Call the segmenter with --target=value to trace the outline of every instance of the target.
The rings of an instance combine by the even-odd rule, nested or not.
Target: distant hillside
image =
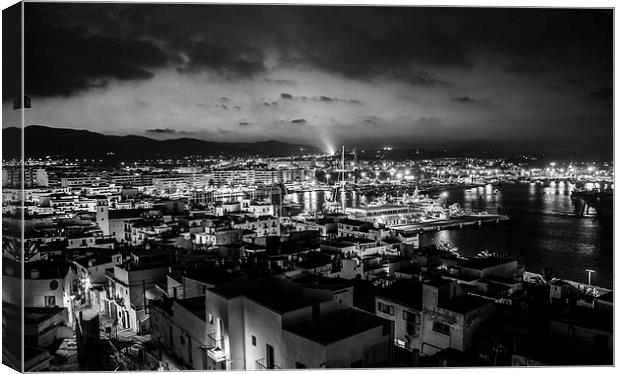
[[[139,136],[112,136],[84,130],[63,129],[36,125],[32,125],[25,128],[25,151],[26,157],[43,157],[48,155],[54,157],[101,158],[112,153],[119,159],[143,159],[161,157],[174,157],[194,155],[211,156],[219,155],[234,156],[260,155],[265,156],[285,156],[320,152],[314,147],[310,146],[285,143],[277,141],[267,141],[251,143],[232,143],[214,142],[188,138],[160,140]],[[16,127],[3,128],[3,159],[20,157],[20,129]]]

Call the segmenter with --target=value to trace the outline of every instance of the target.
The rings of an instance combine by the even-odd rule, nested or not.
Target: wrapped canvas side
[[[3,22],[2,46],[3,50],[3,131],[2,152],[3,162],[2,166],[3,178],[2,197],[3,201],[2,238],[3,255],[2,262],[2,364],[18,371],[37,369],[37,364],[45,354],[36,349],[24,349],[23,340],[24,333],[23,276],[24,230],[23,222],[24,204],[24,166],[22,152],[23,110],[22,99],[22,3],[20,2],[4,10],[2,14]],[[29,367],[24,366],[24,360],[29,361]]]

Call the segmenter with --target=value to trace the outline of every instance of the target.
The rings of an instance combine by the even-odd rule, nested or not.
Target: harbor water
[[[446,205],[457,203],[463,208],[494,213],[499,209],[501,213],[509,215],[512,219],[508,222],[425,233],[421,238],[422,245],[432,244],[438,241],[449,242],[462,256],[473,256],[483,251],[503,253],[518,257],[530,272],[542,273],[544,268],[549,267],[553,269],[557,277],[587,283],[587,269],[593,269],[592,285],[613,288],[613,225],[610,219],[600,219],[591,211],[592,215],[583,217],[578,215],[569,193],[576,187],[564,182],[546,186],[535,184],[509,184],[501,186],[496,190],[490,186],[470,189],[456,189],[435,193],[444,200]],[[321,209],[329,192],[315,191],[290,194],[289,199],[301,205],[302,210],[312,210]],[[369,198],[354,192],[349,192],[340,196],[350,206],[366,203]]]

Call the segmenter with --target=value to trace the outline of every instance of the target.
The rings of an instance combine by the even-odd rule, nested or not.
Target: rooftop
[[[358,309],[351,308],[322,316],[317,320],[310,323],[306,322],[283,328],[290,332],[323,345],[328,345],[356,335],[372,329],[390,324],[390,321],[384,319]]]
[[[110,263],[112,262],[112,256],[110,255],[102,255],[95,254],[87,256],[75,260],[75,262],[82,266],[87,268],[93,266]],[[92,264],[91,266],[91,262],[92,260]]]
[[[479,270],[504,264],[515,261],[515,260],[507,258],[493,257],[472,257],[458,261],[458,266],[465,268],[471,268]]]
[[[447,303],[442,303],[439,307],[450,310],[457,313],[464,314],[475,310],[481,307],[486,305],[493,304],[493,302],[489,300],[479,297],[469,295],[465,295],[448,301]]]
[[[147,211],[147,209],[120,209],[114,210],[110,209],[108,212],[108,217],[110,220],[115,219],[122,219],[137,218],[141,217],[143,213]]]
[[[188,298],[175,300],[176,304],[177,303],[190,312],[199,318],[204,321],[206,320],[206,296],[200,296],[198,297]]]
[[[391,285],[380,290],[377,294],[377,296],[388,300],[420,310],[421,310],[423,297],[422,290],[422,283],[406,279],[399,279]]]
[[[230,299],[241,296],[244,296],[262,305],[279,313],[284,313],[312,305],[317,300],[313,300],[303,297],[301,287],[295,285],[285,280],[272,277],[268,278],[228,282],[215,287],[208,291]]]

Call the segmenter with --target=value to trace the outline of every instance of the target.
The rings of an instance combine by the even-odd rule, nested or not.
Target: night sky
[[[613,15],[611,10],[358,7],[102,4],[52,4],[26,3],[25,54],[26,93],[32,97],[33,108],[26,111],[26,123],[93,130],[109,134],[134,134],[157,138],[188,137],[222,141],[288,140],[332,148],[339,144],[411,146],[485,142],[533,149],[553,147],[602,149],[611,152],[613,125]],[[18,112],[10,110],[10,101],[18,93],[16,82],[8,81],[3,96],[4,127],[18,124]]]

